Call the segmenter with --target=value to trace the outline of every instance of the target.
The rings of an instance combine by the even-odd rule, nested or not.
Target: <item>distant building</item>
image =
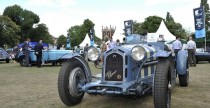
[[[110,25],[110,28],[106,27],[108,26],[103,27],[102,25],[102,40],[106,41],[110,40],[108,39],[111,38],[115,32],[116,29],[117,28]]]

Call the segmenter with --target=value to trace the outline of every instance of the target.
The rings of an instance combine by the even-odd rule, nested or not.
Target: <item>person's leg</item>
[[[36,64],[38,68],[39,65],[39,57],[36,53]]]
[[[188,53],[189,63],[191,67],[192,65],[192,50],[190,49],[189,48]]]
[[[31,52],[26,51],[25,55],[26,59],[26,65],[27,67],[30,66],[29,63],[29,53]]]
[[[192,54],[192,59],[194,63],[194,66],[196,66],[196,62],[195,51],[193,49]]]

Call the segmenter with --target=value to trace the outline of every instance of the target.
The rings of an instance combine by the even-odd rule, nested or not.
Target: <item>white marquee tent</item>
[[[163,20],[162,20],[160,25],[156,33],[160,35],[163,35],[166,42],[167,41],[171,41],[176,39],[176,35],[175,37],[174,35],[170,33],[165,24]]]
[[[90,39],[87,33],[84,39],[79,45],[81,48],[84,48],[88,42],[89,46],[90,44]],[[94,46],[99,46],[96,44],[94,44]]]

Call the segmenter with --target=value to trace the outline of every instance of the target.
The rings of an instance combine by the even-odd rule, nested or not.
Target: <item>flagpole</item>
[[[205,22],[206,24],[205,20],[206,21],[205,17],[206,19],[205,10],[204,11],[205,7],[203,5],[202,8],[203,6],[204,17],[204,23],[205,35],[205,45],[204,49],[206,52],[206,36],[207,34],[206,29]]]

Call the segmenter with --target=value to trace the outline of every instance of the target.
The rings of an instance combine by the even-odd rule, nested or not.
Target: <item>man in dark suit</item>
[[[35,50],[35,54],[37,58],[36,64],[37,62],[37,67],[40,68],[41,67],[42,59],[42,53],[43,47],[42,40],[40,40],[39,43],[36,44],[34,50]]]
[[[29,60],[30,48],[29,44],[30,40],[30,38],[27,38],[27,39],[24,43],[22,47],[22,50],[25,55],[26,61],[25,66],[28,67],[30,66]]]

